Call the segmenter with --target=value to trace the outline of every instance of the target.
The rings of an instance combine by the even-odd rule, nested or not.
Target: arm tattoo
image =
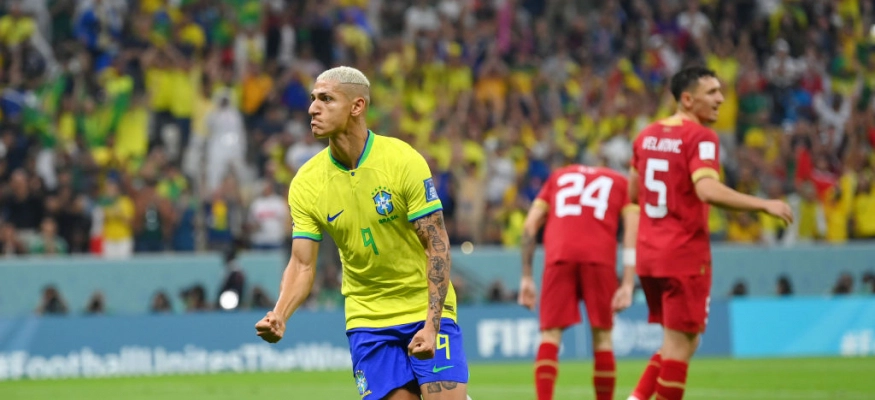
[[[444,389],[450,391],[454,389],[458,386],[458,382],[448,381],[440,381],[438,382],[432,382],[426,384],[426,389],[428,393],[436,393],[440,392]]]
[[[414,222],[418,237],[426,249],[427,259],[427,273],[429,298],[428,309],[428,317],[436,330],[440,330],[440,320],[449,286],[451,265],[448,242],[442,212],[438,211],[428,216],[419,219]]]

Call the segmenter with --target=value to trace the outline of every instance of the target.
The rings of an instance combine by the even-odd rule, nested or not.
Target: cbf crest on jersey
[[[360,394],[363,398],[372,392],[368,389],[368,384],[363,371],[357,370],[354,375],[357,387]]]
[[[392,199],[392,195],[389,189],[385,187],[378,187],[372,192],[373,198],[376,208],[377,213],[383,216],[387,216],[394,211],[394,205]]]

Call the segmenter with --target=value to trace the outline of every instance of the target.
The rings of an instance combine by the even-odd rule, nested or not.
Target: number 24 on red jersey
[[[622,209],[629,203],[627,180],[623,175],[607,168],[572,165],[557,170],[552,174],[540,192],[536,201],[549,208],[544,234],[544,245],[546,250],[547,262],[557,261],[608,263],[612,266],[616,258],[616,236]]]

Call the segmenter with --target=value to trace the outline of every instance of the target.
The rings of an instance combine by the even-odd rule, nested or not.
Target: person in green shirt
[[[65,240],[57,234],[57,224],[53,218],[47,217],[41,222],[39,234],[33,237],[29,245],[29,254],[43,254],[50,255],[66,254],[68,251],[68,246]]]

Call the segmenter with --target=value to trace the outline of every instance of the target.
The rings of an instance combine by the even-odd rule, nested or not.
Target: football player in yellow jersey
[[[315,138],[329,138],[329,147],[312,158],[298,172],[290,185],[289,200],[294,227],[291,258],[283,275],[280,293],[275,308],[256,324],[257,335],[274,344],[283,337],[286,322],[308,296],[314,280],[317,253],[323,232],[328,232],[338,245],[343,266],[342,292],[345,297],[346,326],[356,383],[363,400],[391,399],[464,400],[467,396],[468,369],[460,329],[456,323],[456,299],[450,280],[451,263],[448,237],[444,226],[442,210],[429,169],[423,157],[409,145],[397,139],[377,135],[366,128],[365,115],[370,99],[370,82],[358,69],[338,67],[323,72],[317,79],[311,94],[311,128]]]

